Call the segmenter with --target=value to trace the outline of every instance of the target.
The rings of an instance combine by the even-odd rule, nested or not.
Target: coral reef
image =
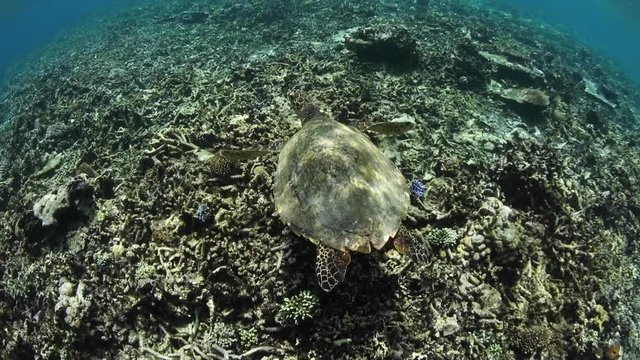
[[[33,213],[37,218],[41,220],[43,226],[57,225],[61,222],[68,221],[73,221],[72,217],[88,217],[92,214],[93,210],[94,191],[93,187],[88,181],[84,173],[62,185],[56,190],[44,195],[35,202],[33,206]]]
[[[376,63],[382,63],[398,69],[410,69],[418,65],[420,58],[417,42],[411,35],[409,30],[402,26],[396,26],[384,24],[378,24],[378,25],[359,28],[350,34],[345,39],[345,48],[354,52],[361,60]]]
[[[280,308],[281,317],[283,322],[297,325],[305,321],[313,319],[319,309],[318,298],[312,293],[305,290],[289,298],[285,298],[283,303]]]
[[[424,196],[426,192],[426,188],[421,179],[415,179],[411,181],[410,188],[410,192],[411,196],[417,199],[422,199]]]
[[[531,356],[536,354],[543,353],[548,354],[551,343],[551,332],[547,327],[540,325],[529,327],[530,328],[520,328],[515,330],[511,340],[512,346],[519,352],[527,356]]]
[[[54,309],[57,312],[63,312],[63,319],[66,324],[74,328],[80,328],[82,322],[87,315],[91,304],[90,300],[87,299],[84,294],[86,286],[81,282],[75,286],[64,279],[61,279],[62,282],[59,288],[59,297]],[[74,292],[74,287],[76,288]]]
[[[260,358],[371,359],[608,359],[640,357],[640,93],[605,58],[552,27],[471,2],[449,1],[203,1],[169,1],[144,3],[69,32],[13,73],[0,98],[0,337],[0,358],[235,359]],[[278,217],[273,204],[274,173],[280,145],[300,128],[300,93],[322,105],[322,112],[367,134],[407,177],[422,180],[424,196],[415,196],[399,235],[401,246],[352,258],[344,280],[328,295],[317,286],[314,271],[315,245],[295,235]],[[392,59],[381,56],[383,47],[397,52]],[[411,244],[426,245],[412,254]]]
[[[440,229],[433,229],[427,234],[426,239],[429,243],[437,247],[445,248],[449,248],[453,247],[457,244],[459,237],[457,233],[454,229],[448,228],[444,228]]]

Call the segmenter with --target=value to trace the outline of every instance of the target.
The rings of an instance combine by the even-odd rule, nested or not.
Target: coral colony
[[[426,188],[421,179],[415,179],[411,181],[410,188],[410,193],[412,197],[421,200],[424,196],[426,192]]]

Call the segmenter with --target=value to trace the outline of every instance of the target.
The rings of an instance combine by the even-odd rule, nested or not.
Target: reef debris
[[[389,66],[398,70],[405,70],[413,68],[418,65],[420,58],[416,40],[411,35],[410,30],[403,26],[386,24],[375,25],[359,28],[349,34],[344,40],[345,48],[355,53],[359,59],[366,62],[381,63]]]

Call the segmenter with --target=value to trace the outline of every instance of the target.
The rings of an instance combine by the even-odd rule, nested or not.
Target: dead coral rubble
[[[77,217],[77,221],[92,215],[94,203],[94,189],[85,176],[80,175],[74,179],[67,182],[54,191],[44,195],[34,203],[33,208],[34,215],[41,220],[43,226],[57,225],[61,222],[73,221],[69,218]]]
[[[151,1],[68,35],[14,75],[1,99],[0,200],[0,358],[239,359],[255,358],[444,359],[615,358],[619,349],[632,359],[640,355],[640,269],[640,177],[638,92],[599,56],[576,45],[569,36],[501,12],[452,2],[431,2],[417,14],[413,1],[219,1]],[[295,110],[300,93],[317,100],[333,118],[362,130],[384,130],[370,137],[409,179],[421,179],[425,196],[414,197],[401,235],[408,241],[433,242],[424,251],[405,258],[392,248],[366,256],[354,256],[344,283],[328,295],[317,288],[314,272],[315,247],[292,233],[276,215],[272,198],[277,149],[302,126]],[[381,126],[394,120],[403,131]]]
[[[355,53],[362,61],[380,63],[399,69],[410,69],[418,65],[420,58],[416,40],[407,28],[397,25],[395,26],[384,24],[360,28],[347,35],[344,42],[345,48]]]

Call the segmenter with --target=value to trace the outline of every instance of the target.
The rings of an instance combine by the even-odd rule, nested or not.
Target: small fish
[[[409,122],[383,122],[381,123],[377,123],[370,126],[368,130],[376,132],[381,134],[388,135],[396,135],[404,133],[412,129],[416,124]]]

